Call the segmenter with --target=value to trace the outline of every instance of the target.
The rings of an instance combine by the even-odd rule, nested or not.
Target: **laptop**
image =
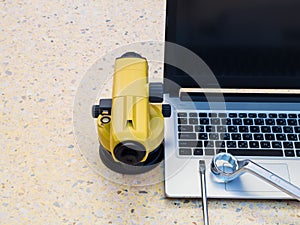
[[[296,0],[226,0],[168,0],[167,4],[165,41],[177,44],[165,48],[164,83],[164,99],[172,108],[171,116],[165,119],[165,193],[168,198],[194,198],[201,197],[199,170],[199,160],[204,159],[206,163],[207,194],[209,198],[252,199],[290,199],[288,195],[253,175],[247,173],[228,183],[217,182],[210,170],[210,164],[214,155],[220,152],[228,152],[240,159],[250,159],[297,186],[300,186],[300,28],[300,2]]]

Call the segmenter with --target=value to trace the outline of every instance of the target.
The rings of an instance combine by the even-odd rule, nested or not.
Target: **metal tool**
[[[294,185],[259,165],[248,159],[244,160],[237,160],[237,158],[230,154],[226,153],[220,153],[215,155],[211,163],[211,170],[214,175],[216,175],[217,180],[223,182],[228,182],[238,177],[244,173],[249,172],[254,175],[264,180],[270,184],[276,187],[287,194],[300,201],[300,188]]]
[[[207,199],[206,184],[206,180],[205,173],[206,169],[205,162],[204,160],[199,160],[199,168],[201,184],[202,203],[202,207],[203,215],[204,225],[208,225],[209,224],[208,215],[208,204]]]

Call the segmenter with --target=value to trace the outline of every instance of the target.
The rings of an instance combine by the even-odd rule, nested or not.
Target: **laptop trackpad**
[[[264,180],[249,173],[245,173],[238,178],[226,184],[225,185],[226,192],[227,191],[250,192],[261,192],[280,191],[280,190],[265,182]],[[288,181],[290,181],[288,168],[287,164],[259,164],[263,167],[269,170],[275,174],[287,180]]]

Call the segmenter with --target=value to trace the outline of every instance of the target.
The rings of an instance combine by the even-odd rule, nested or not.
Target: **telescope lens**
[[[127,142],[120,143],[116,146],[114,150],[114,154],[117,160],[119,160],[119,161],[129,165],[134,165],[138,163],[143,159],[146,154],[146,151],[143,145],[137,142],[131,141],[125,141]]]

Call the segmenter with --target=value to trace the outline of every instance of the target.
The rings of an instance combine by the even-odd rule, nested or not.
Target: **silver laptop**
[[[166,41],[175,43],[193,52],[195,54],[185,53],[185,49],[166,48],[164,69],[165,101],[172,106],[171,116],[165,119],[165,192],[168,197],[201,197],[198,161],[205,158],[207,167],[207,193],[210,198],[280,199],[287,199],[291,197],[252,175],[245,174],[233,181],[225,184],[216,182],[209,168],[212,157],[219,152],[228,152],[240,158],[247,158],[254,161],[294,184],[300,187],[300,43],[300,2],[296,0],[267,0],[263,1],[243,0],[239,1],[207,0],[168,0],[167,4],[166,31]],[[205,64],[200,63],[201,58]]]

